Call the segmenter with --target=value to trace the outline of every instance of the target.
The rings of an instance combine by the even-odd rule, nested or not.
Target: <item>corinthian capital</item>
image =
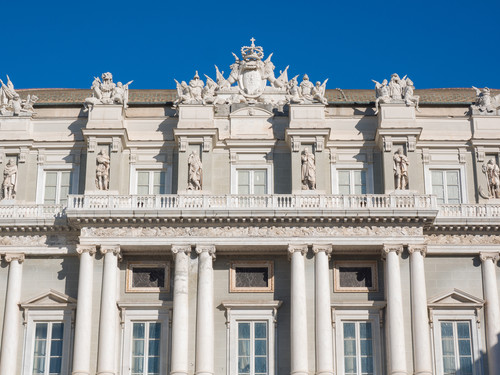
[[[499,261],[500,256],[498,252],[480,252],[480,260],[484,263],[485,261],[492,260],[494,264],[495,263]]]
[[[214,245],[196,245],[196,253],[199,254],[206,252],[215,260],[216,254],[216,249]]]
[[[22,253],[6,253],[5,256],[5,261],[9,263],[13,261],[18,261],[18,263],[20,263],[24,262],[25,258],[25,255]]]
[[[395,252],[398,256],[402,253],[403,249],[403,245],[401,244],[384,244],[382,250],[382,256],[384,257],[387,255],[391,252]]]
[[[83,253],[87,252],[92,256],[96,254],[96,246],[94,245],[84,245],[78,244],[76,250],[79,255],[83,254]]]
[[[409,245],[408,248],[409,253],[412,254],[415,252],[420,252],[423,257],[425,257],[427,253],[427,246],[423,244],[420,244],[416,245]]]

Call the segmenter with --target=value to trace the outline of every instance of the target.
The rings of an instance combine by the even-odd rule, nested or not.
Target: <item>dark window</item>
[[[132,288],[165,288],[165,269],[160,267],[133,267],[132,272]]]
[[[340,287],[345,288],[372,288],[373,286],[372,271],[371,267],[339,267],[339,275]]]
[[[269,271],[268,267],[236,267],[235,270],[236,288],[265,288],[269,286]]]

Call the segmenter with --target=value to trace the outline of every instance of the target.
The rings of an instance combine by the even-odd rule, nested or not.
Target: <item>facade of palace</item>
[[[288,79],[288,68],[275,75],[272,58],[253,42],[235,55],[228,77],[216,67],[216,79],[196,74],[192,80],[177,82],[177,90],[137,90],[114,80],[109,72],[94,80],[91,89],[15,89],[9,78],[0,88],[0,174],[2,181],[0,208],[0,326],[0,374],[197,375],[348,375],[419,374],[500,375],[499,255],[500,251],[500,92],[487,89],[415,89],[411,79],[394,74],[371,90],[326,89],[327,81],[315,83],[306,76]]]

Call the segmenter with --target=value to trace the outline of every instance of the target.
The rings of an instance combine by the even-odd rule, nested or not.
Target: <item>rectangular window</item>
[[[372,329],[372,322],[362,321],[356,322],[343,322],[343,340],[344,362],[344,373],[347,375],[369,375],[374,374],[373,340]]]
[[[338,170],[338,188],[339,194],[348,195],[354,195],[365,194],[367,193],[366,184],[366,172],[363,170]]]
[[[268,375],[268,330],[266,321],[257,321],[241,322],[238,322],[238,375],[248,374],[249,375]]]
[[[46,171],[45,174],[44,199],[44,204],[67,204],[67,198],[71,191],[71,171]]]
[[[469,321],[441,321],[440,326],[443,371],[442,373],[446,375],[450,374],[473,375],[473,360],[472,351],[471,330]]]
[[[437,200],[439,204],[457,204],[461,203],[460,175],[459,170],[432,170],[431,173],[432,190],[432,194],[437,195]]]
[[[230,263],[230,292],[273,292],[274,290],[273,261],[239,261]]]
[[[33,369],[32,374],[37,374],[54,375],[63,373],[62,372],[63,340],[64,324],[61,322],[38,322],[35,326],[35,332],[33,350]]]
[[[161,337],[161,323],[157,322],[134,322],[132,328],[132,341],[131,364],[131,375],[158,375],[160,372],[160,359]]]
[[[142,195],[165,194],[165,171],[158,170],[156,171],[137,171],[137,194]]]
[[[126,274],[127,282],[127,292],[163,292],[169,290],[169,281],[170,275],[168,262],[145,262],[129,263],[127,266],[127,276]]]
[[[247,194],[262,195],[267,194],[267,170],[263,169],[252,170],[248,169],[242,169],[237,171],[238,194],[247,195]]]
[[[334,261],[334,292],[359,292],[378,291],[378,284],[377,261]]]

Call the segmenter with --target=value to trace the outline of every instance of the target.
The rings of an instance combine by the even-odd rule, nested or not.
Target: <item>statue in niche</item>
[[[496,198],[496,199],[500,198],[500,168],[492,157],[487,163],[482,166],[482,170],[485,174],[487,179],[488,187],[488,196],[484,198]]]
[[[400,146],[394,154],[393,159],[393,168],[396,181],[396,190],[404,190],[407,188],[409,180],[408,179],[408,170],[409,162],[407,156],[403,154],[403,150]]]
[[[188,158],[188,190],[202,190],[202,163],[196,151],[192,151]]]
[[[3,184],[3,199],[10,200],[15,199],[17,186],[17,177],[18,169],[15,161],[11,158],[6,165],[3,173],[4,177]]]
[[[105,149],[101,149],[96,158],[96,186],[98,190],[109,190],[109,179],[110,161],[110,157]]]
[[[301,155],[301,172],[302,190],[316,190],[316,174],[315,157],[313,153],[310,153],[308,148],[306,147]]]

